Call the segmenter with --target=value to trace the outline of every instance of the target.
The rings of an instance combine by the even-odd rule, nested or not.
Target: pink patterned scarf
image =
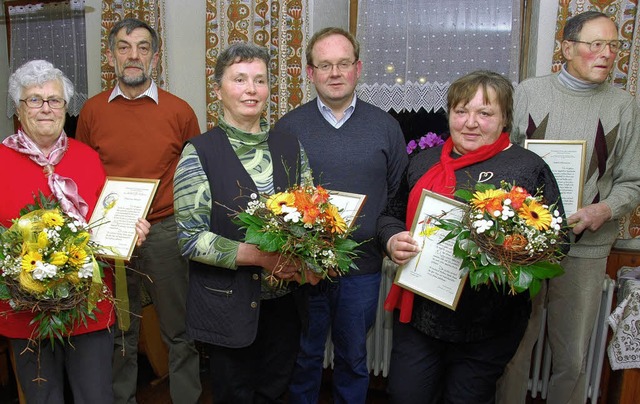
[[[11,149],[23,154],[28,155],[31,160],[43,167],[44,175],[48,177],[48,184],[53,194],[59,202],[63,211],[84,224],[86,224],[85,217],[89,210],[89,206],[79,194],[76,183],[70,178],[64,177],[55,172],[55,167],[63,157],[67,150],[68,146],[68,140],[66,135],[63,131],[54,145],[48,157],[46,157],[38,147],[22,130],[18,130],[18,133],[7,137],[2,143]]]

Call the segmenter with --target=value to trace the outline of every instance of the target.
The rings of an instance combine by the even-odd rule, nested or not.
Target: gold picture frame
[[[89,222],[92,229],[91,239],[101,247],[98,254],[103,257],[117,259],[130,260],[138,238],[135,228],[135,224],[139,218],[144,218],[148,213],[159,184],[160,180],[117,177],[107,177],[106,181]]]
[[[523,147],[537,154],[547,163],[555,177],[559,188],[566,216],[568,217],[582,207],[582,197],[585,171],[586,151],[586,140],[550,140],[526,139]],[[555,203],[555,201],[546,201],[549,203]]]
[[[439,228],[431,223],[432,218],[455,219],[460,219],[464,213],[464,204],[455,200],[448,198],[427,190],[423,189],[411,229],[411,235],[419,243],[421,251],[407,263],[399,267],[395,280],[396,284],[417,294],[451,309],[455,311],[466,280],[467,276],[460,277],[460,266],[463,260],[452,255],[455,239],[441,241],[449,232]]]

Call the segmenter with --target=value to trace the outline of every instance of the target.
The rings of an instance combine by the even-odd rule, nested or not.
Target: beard
[[[130,66],[141,68],[143,71],[137,76],[126,76],[121,72],[119,68],[116,68],[116,75],[119,82],[123,84],[128,86],[135,87],[139,86],[145,83],[151,79],[152,67],[151,65],[146,73],[144,70],[144,66],[142,64],[132,63],[128,63],[123,66],[123,70]]]

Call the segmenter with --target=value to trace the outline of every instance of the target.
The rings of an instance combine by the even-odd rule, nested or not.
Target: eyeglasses
[[[40,108],[44,105],[45,101],[51,109],[60,109],[64,108],[67,102],[61,98],[53,98],[45,100],[40,97],[29,97],[31,98],[21,99],[19,101],[23,102],[30,108]]]
[[[348,61],[342,61],[336,64],[326,63],[321,63],[318,65],[310,65],[323,73],[327,73],[333,70],[333,67],[336,66],[340,72],[347,72],[358,60],[352,62]]]
[[[616,54],[623,45],[623,41],[617,40],[613,40],[609,41],[605,40],[597,40],[589,42],[577,40],[567,40],[570,42],[581,43],[589,45],[590,52],[597,54],[603,51],[608,44],[610,51]]]

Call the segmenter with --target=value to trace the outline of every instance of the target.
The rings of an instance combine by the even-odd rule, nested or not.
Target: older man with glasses
[[[587,154],[582,198],[583,206],[567,218],[572,228],[570,251],[562,262],[566,274],[548,282],[548,336],[553,356],[553,367],[547,403],[584,403],[586,399],[586,360],[589,340],[598,310],[608,254],[617,234],[617,219],[632,210],[640,201],[640,162],[639,156],[640,125],[637,106],[632,96],[606,82],[622,43],[618,38],[618,27],[608,16],[599,12],[587,11],[568,20],[564,29],[562,52],[566,62],[559,73],[525,80],[516,88],[514,126],[511,136],[514,143],[523,143],[526,138],[554,140],[586,140]],[[508,403],[525,403],[531,351],[537,336],[545,293],[540,293],[534,302],[534,308],[525,337],[499,383],[497,402]]]

